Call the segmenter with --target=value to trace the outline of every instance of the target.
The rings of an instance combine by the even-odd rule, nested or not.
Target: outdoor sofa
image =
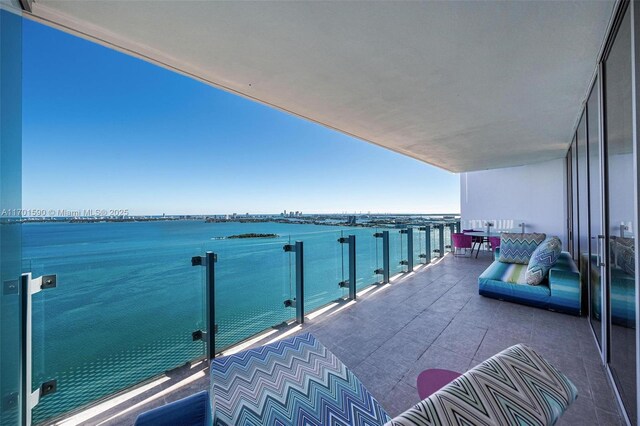
[[[541,282],[535,285],[530,285],[527,281],[526,273],[529,263],[514,263],[501,261],[501,251],[505,251],[505,242],[501,240],[501,247],[495,250],[494,261],[478,278],[479,295],[575,315],[582,315],[582,296],[583,292],[580,275],[575,263],[567,251],[558,252],[549,269],[545,272]],[[521,253],[522,259],[526,258],[526,254]]]
[[[533,424],[540,425],[553,425],[577,397],[577,390],[573,383],[532,349],[522,344],[508,348],[455,378],[414,406],[392,419],[355,375],[310,333],[303,333],[262,346],[214,359],[211,365],[211,383],[209,392],[202,392],[185,399],[157,408],[139,416],[135,426],[158,426],[181,425],[185,426],[288,425],[326,425],[383,426],[484,424],[509,425]]]

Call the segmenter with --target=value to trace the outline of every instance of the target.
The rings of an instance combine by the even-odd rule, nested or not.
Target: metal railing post
[[[205,293],[206,331],[197,330],[192,333],[192,338],[194,341],[199,340],[204,340],[206,351],[207,360],[215,359],[215,335],[218,331],[215,321],[215,264],[217,261],[217,254],[208,250],[204,256],[196,256],[192,258],[192,266],[205,266]]]
[[[349,297],[352,301],[356,299],[356,235],[349,235],[349,257]]]
[[[42,290],[54,288],[57,286],[57,275],[45,275],[37,278],[33,278],[32,273],[25,273],[21,275],[20,289],[19,289],[21,300],[21,352],[23,371],[21,376],[22,382],[22,388],[24,393],[22,397],[22,412],[24,416],[23,425],[32,426],[32,413],[34,408],[40,401],[42,397],[56,392],[57,388],[57,380],[53,379],[43,383],[34,392],[32,387],[33,373],[33,356],[32,335],[33,327],[32,296]]]
[[[350,235],[347,237],[342,237],[338,239],[338,242],[342,244],[347,243],[348,245],[348,266],[349,270],[348,275],[348,280],[339,283],[339,287],[348,287],[349,291],[349,300],[356,300],[356,235]]]
[[[295,299],[284,301],[285,307],[296,307],[296,322],[300,324],[304,323],[304,256],[303,241],[296,241],[295,244],[288,244],[284,246],[284,252],[295,252],[296,286],[296,294]]]
[[[207,317],[207,335],[206,343],[208,359],[213,359],[215,356],[215,335],[217,331],[216,329],[215,316],[215,264],[217,261],[217,255],[210,251],[206,253],[206,285],[205,294],[207,303],[206,307]]]
[[[389,231],[382,231],[383,237],[383,283],[390,283],[390,262],[389,235]]]
[[[296,265],[296,299],[298,302],[296,305],[296,319],[298,323],[302,324],[304,321],[304,258],[303,241],[295,241]]]
[[[439,224],[437,225],[439,232],[439,257],[443,257],[445,253],[444,234],[444,224]]]
[[[425,263],[428,264],[431,262],[432,255],[431,240],[431,225],[427,225],[419,229],[425,231]]]
[[[414,271],[413,270],[414,266],[413,249],[413,228],[409,226],[406,230],[407,240],[407,262],[408,272]]]

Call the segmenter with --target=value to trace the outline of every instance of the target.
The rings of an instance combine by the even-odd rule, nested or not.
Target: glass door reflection
[[[601,258],[601,248],[603,232],[602,228],[601,209],[602,198],[601,194],[600,151],[599,100],[598,79],[594,84],[587,103],[588,133],[589,211],[589,253],[588,258],[589,288],[590,304],[589,309],[591,325],[599,345],[602,347],[602,288]]]
[[[628,10],[621,23],[612,46],[604,63],[605,117],[606,202],[607,212],[606,220],[607,238],[606,244],[610,326],[609,339],[609,367],[623,403],[632,424],[637,423],[636,402],[636,384],[635,291],[635,260],[634,185],[633,154],[631,36],[630,14]]]

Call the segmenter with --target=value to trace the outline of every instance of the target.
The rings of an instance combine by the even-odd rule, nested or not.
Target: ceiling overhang
[[[297,115],[392,150],[454,172],[508,167],[564,157],[596,66],[596,62],[614,7],[614,1],[506,2],[306,2],[106,1],[29,0],[32,17],[50,24],[213,85]]]

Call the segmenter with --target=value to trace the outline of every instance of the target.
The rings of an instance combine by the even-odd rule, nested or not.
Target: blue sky
[[[285,113],[211,87],[155,66],[25,19],[24,25],[23,106],[23,207],[37,209],[129,209],[132,214],[276,213],[286,209],[323,213],[341,212],[428,213],[459,212],[459,177],[453,174]]]

